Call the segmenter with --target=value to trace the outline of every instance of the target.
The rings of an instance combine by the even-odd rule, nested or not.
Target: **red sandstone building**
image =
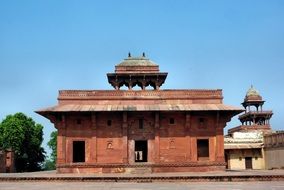
[[[241,112],[241,109],[223,104],[222,90],[161,90],[160,88],[165,81],[167,74],[159,71],[159,66],[147,59],[143,53],[143,57],[131,57],[131,55],[115,67],[115,73],[107,73],[108,81],[115,89],[111,90],[59,90],[58,105],[37,112],[50,120],[58,130],[57,149],[57,169],[58,173],[75,172],[95,172],[99,173],[124,172],[136,172],[140,170],[146,170],[150,172],[175,172],[221,170],[225,170],[223,129],[233,116]],[[123,85],[128,86],[128,90],[120,90]],[[131,89],[138,84],[141,90]],[[153,89],[146,89],[150,85]]]

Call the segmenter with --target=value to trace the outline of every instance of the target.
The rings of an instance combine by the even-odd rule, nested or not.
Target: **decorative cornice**
[[[221,99],[223,98],[222,94],[222,90],[218,89],[216,90],[156,90],[134,91],[136,90],[131,91],[127,90],[128,91],[118,90],[60,90],[58,100],[64,99],[117,99],[128,98],[151,99],[210,99]]]

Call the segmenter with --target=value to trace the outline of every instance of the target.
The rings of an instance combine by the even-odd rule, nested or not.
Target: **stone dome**
[[[147,58],[146,58],[142,56],[143,57],[129,57],[125,59],[120,63],[116,66],[128,66],[126,67],[133,66],[159,66],[152,61]]]
[[[262,101],[262,98],[259,93],[258,90],[256,90],[253,86],[252,84],[251,86],[247,92],[245,97],[245,101],[256,101],[254,100],[258,101]]]

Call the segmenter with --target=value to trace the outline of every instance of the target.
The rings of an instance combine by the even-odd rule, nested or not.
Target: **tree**
[[[49,139],[48,145],[52,152],[51,153],[50,160],[48,159],[46,160],[45,167],[46,170],[55,169],[57,154],[57,131],[53,131],[50,136],[50,141]]]
[[[48,170],[55,170],[56,168],[55,164],[50,158],[46,158],[43,164],[43,170],[47,171]]]
[[[15,153],[15,164],[17,172],[24,172],[37,171],[41,169],[41,165],[45,158],[45,151],[41,146],[43,139],[43,126],[34,122],[32,118],[28,117],[22,113],[17,113],[13,115],[8,115],[0,124],[0,148],[7,149],[11,148]]]

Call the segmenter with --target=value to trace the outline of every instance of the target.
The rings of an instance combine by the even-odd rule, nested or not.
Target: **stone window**
[[[204,118],[199,118],[199,127],[202,128],[206,128],[206,119]]]
[[[139,120],[139,129],[143,129],[144,127],[144,122],[142,118],[140,119]]]
[[[197,142],[197,153],[198,159],[208,159],[209,157],[209,140],[207,139],[198,139]]]
[[[81,162],[85,162],[85,141],[73,141],[73,163]]]
[[[112,124],[112,120],[107,120],[107,126],[111,126]]]
[[[169,124],[173,125],[174,123],[175,125],[175,119],[174,118],[170,118],[169,120]]]

